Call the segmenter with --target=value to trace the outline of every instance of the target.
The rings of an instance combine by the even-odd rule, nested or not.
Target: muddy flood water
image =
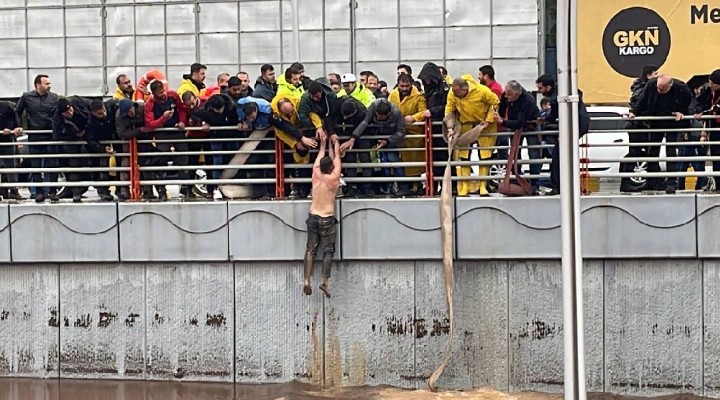
[[[237,400],[241,399],[256,400],[309,400],[332,399],[363,400],[367,399],[392,400],[448,400],[452,399],[501,400],[562,400],[563,396],[559,394],[527,393],[503,393],[488,389],[479,389],[468,391],[452,391],[433,393],[423,390],[405,390],[388,387],[363,387],[322,390],[307,384],[295,382],[284,384],[252,385],[130,381],[9,379],[0,379],[0,400]],[[587,396],[592,400],[631,400],[640,398],[597,393]],[[702,397],[690,395],[675,395],[655,398],[665,400],[698,400]]]

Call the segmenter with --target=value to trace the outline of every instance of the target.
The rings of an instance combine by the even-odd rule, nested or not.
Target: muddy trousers
[[[319,249],[321,249],[323,266],[322,273],[322,278],[329,278],[331,272],[332,260],[335,251],[336,233],[336,226],[337,221],[334,216],[326,217],[321,217],[310,213],[306,221],[308,238],[307,243],[307,247],[304,259],[304,276],[306,280],[309,280],[313,273],[315,257]]]

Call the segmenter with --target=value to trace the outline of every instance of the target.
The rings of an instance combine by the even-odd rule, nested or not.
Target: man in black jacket
[[[677,156],[678,148],[675,144],[678,140],[678,132],[666,131],[670,129],[690,128],[689,120],[683,120],[684,116],[688,113],[693,97],[692,93],[685,83],[665,74],[649,81],[643,94],[637,104],[627,116],[631,118],[638,116],[663,116],[667,117],[674,116],[674,120],[649,121],[650,128],[658,130],[649,134],[649,144],[657,144],[648,148],[648,157],[659,157],[660,149],[659,145],[665,137],[666,141],[666,154],[669,158]],[[662,190],[664,185],[667,194],[674,194],[677,187],[677,178],[668,178],[666,185],[663,178],[649,178],[647,187],[652,190]],[[659,162],[649,162],[648,167],[648,172],[660,172]],[[677,172],[678,163],[673,162],[667,162],[667,172]]]
[[[442,121],[445,115],[445,108],[450,87],[444,79],[439,68],[436,64],[429,62],[424,65],[420,73],[418,74],[418,78],[423,84],[427,108],[424,116],[430,118],[436,122]],[[433,125],[433,148],[442,149],[433,151],[433,161],[436,163],[445,163],[448,159],[448,151],[443,149],[448,147],[442,136],[442,125]],[[444,165],[438,165],[433,168],[433,175],[438,178],[442,178],[445,169]],[[451,168],[453,176],[456,175],[456,168]]]
[[[53,116],[52,122],[53,126],[53,140],[68,142],[76,142],[71,144],[64,144],[59,147],[62,154],[81,154],[85,151],[83,142],[86,140],[86,130],[89,117],[88,111],[89,107],[89,100],[76,96],[69,98],[62,98],[58,101],[57,108]],[[80,157],[68,158],[68,167],[73,168],[80,168],[88,166],[87,159]],[[73,202],[77,203],[81,202],[81,195],[84,190],[82,187],[74,186],[70,188],[73,195]],[[78,182],[82,181],[83,173],[77,172],[71,172],[67,174],[67,182]],[[51,197],[52,203],[57,201]]]
[[[549,75],[542,75],[536,81],[537,90],[544,96],[550,98],[551,109],[547,117],[543,120],[546,130],[559,130],[558,122],[559,112],[555,79]],[[560,178],[559,174],[560,170],[560,137],[553,148],[550,170],[552,191],[548,195],[556,195],[560,194]],[[590,118],[582,98],[582,92],[578,89],[579,97],[578,105],[579,133],[579,138],[582,138],[589,130],[590,122]]]
[[[343,96],[338,100],[340,104],[340,120],[337,122],[343,126],[342,132],[343,136],[350,136],[340,148],[343,164],[359,162],[362,163],[370,163],[371,159],[369,151],[372,146],[371,141],[353,135],[353,130],[365,120],[367,111],[366,107],[359,101],[351,96]],[[365,196],[375,196],[375,191],[372,183],[368,182],[359,184],[350,184],[347,189],[345,195],[350,197],[357,196],[361,194]],[[373,168],[361,168],[362,176],[366,178],[371,178],[373,174]],[[357,177],[357,168],[346,168],[345,173],[350,177]],[[358,152],[348,152],[353,149],[360,151]]]
[[[521,130],[525,132],[533,132],[537,130],[537,126],[536,121],[539,115],[539,110],[534,97],[523,88],[519,82],[512,80],[506,84],[504,95],[501,100],[498,113],[495,116],[495,121],[501,126],[508,131],[514,131]],[[536,160],[541,159],[542,155],[541,149],[527,149],[531,160]],[[525,137],[529,145],[538,145],[542,142],[538,135],[530,135]],[[542,164],[530,164],[530,175],[540,175],[542,168]],[[531,182],[537,192],[539,179],[532,179]],[[514,156],[519,159],[519,153]]]
[[[15,155],[15,138],[24,132],[20,126],[18,117],[13,106],[8,102],[4,101],[0,101],[0,155],[8,157]],[[5,170],[2,175],[2,181],[6,183],[17,183],[17,175],[11,171],[15,168],[16,159],[12,158],[4,158],[2,165]],[[17,188],[0,188],[0,195],[4,199],[25,200],[19,193]]]
[[[109,167],[109,156],[115,153],[113,146],[99,143],[102,141],[108,141],[115,140],[117,137],[115,121],[116,107],[114,100],[104,103],[100,100],[94,100],[90,106],[90,115],[86,129],[86,148],[89,153],[97,154],[106,153],[108,157],[98,157],[89,159],[90,167],[101,168]],[[113,201],[114,199],[109,190],[109,186],[98,186],[97,191],[99,196],[102,201]],[[96,177],[98,181],[104,182],[109,181],[109,174],[107,171],[89,174]]]
[[[710,115],[719,116],[717,119],[703,120],[706,128],[720,128],[720,69],[712,72],[709,78],[709,85],[702,89],[696,100],[693,112],[697,120],[704,115]],[[720,141],[720,131],[710,131],[708,135],[704,133],[702,134],[706,139],[709,136],[710,141],[716,142]],[[710,146],[711,155],[714,157],[720,157],[720,144],[714,144]],[[713,161],[713,172],[720,172],[720,161]]]

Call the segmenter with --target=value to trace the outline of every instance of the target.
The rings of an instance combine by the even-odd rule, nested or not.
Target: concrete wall
[[[257,383],[300,380],[328,386],[385,384],[421,388],[442,357],[448,333],[439,246],[439,214],[436,200],[342,200],[338,205],[340,238],[331,282],[332,298],[301,295],[302,259],[307,202],[16,206],[0,206],[0,300],[0,376],[219,381]],[[720,282],[713,225],[716,196],[632,196],[583,199],[585,266],[584,271],[588,390],[653,395],[686,392],[717,397],[720,323],[716,298]],[[562,391],[563,376],[563,332],[558,199],[458,199],[457,203],[455,354],[439,385],[458,388],[490,386],[500,390]]]

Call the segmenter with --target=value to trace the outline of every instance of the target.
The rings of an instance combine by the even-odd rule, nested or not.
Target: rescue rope
[[[440,198],[440,211],[444,277],[445,283],[446,305],[449,318],[449,323],[450,327],[447,344],[446,352],[440,364],[430,377],[428,381],[428,387],[430,391],[436,391],[435,384],[444,371],[452,357],[454,330],[454,316],[453,297],[454,279],[453,250],[454,246],[453,241],[452,189],[451,166],[452,155],[456,140],[448,140],[448,160],[446,164],[442,184],[442,190]]]

